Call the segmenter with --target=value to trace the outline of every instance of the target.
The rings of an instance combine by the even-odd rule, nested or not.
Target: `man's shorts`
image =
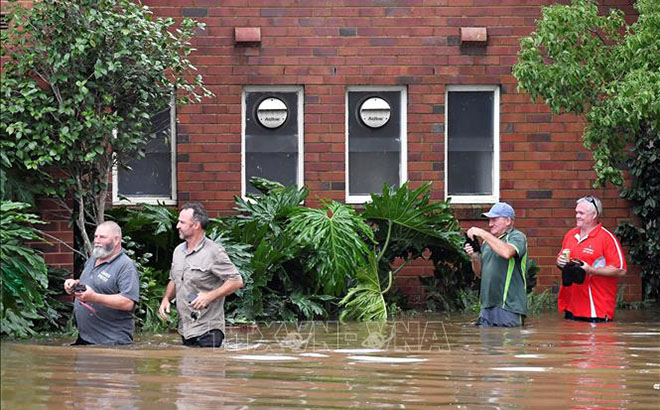
[[[500,327],[516,327],[524,325],[524,315],[514,313],[498,307],[492,307],[490,308],[481,309],[479,318],[476,323],[477,326],[491,327],[495,326]]]

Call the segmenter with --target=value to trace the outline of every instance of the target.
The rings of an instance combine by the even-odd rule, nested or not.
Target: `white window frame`
[[[169,197],[163,196],[139,196],[123,195],[120,199],[118,185],[118,170],[117,165],[113,166],[112,175],[112,205],[125,205],[148,204],[155,205],[159,204],[170,205],[177,205],[177,187],[176,152],[177,139],[176,126],[177,121],[176,116],[176,105],[174,95],[170,102],[170,135],[171,157],[171,192]]]
[[[500,191],[500,89],[499,85],[447,85],[445,92],[445,125],[444,162],[444,173],[445,177],[444,192],[445,200],[450,200],[454,204],[479,204],[494,203],[499,201]],[[448,146],[449,120],[448,116],[449,102],[448,96],[450,92],[473,92],[480,91],[493,92],[494,96],[493,101],[493,146],[492,195],[448,195]]]
[[[374,92],[391,91],[400,92],[400,105],[401,109],[400,118],[400,146],[399,186],[403,185],[408,180],[407,169],[407,86],[350,86],[346,88],[345,99],[345,198],[346,204],[362,204],[371,202],[371,195],[350,195],[349,160],[349,115],[354,115],[349,110],[349,101],[348,97],[350,92]]]
[[[246,118],[247,113],[246,98],[248,92],[297,92],[298,108],[298,162],[297,185],[300,190],[304,185],[304,113],[303,109],[304,103],[304,86],[244,86],[241,97],[241,197],[246,200],[246,150],[245,146]]]

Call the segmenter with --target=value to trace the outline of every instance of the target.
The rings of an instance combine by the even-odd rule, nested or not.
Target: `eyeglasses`
[[[581,198],[593,205],[596,211],[596,214],[599,215],[599,210],[598,206],[594,197],[590,195]]]

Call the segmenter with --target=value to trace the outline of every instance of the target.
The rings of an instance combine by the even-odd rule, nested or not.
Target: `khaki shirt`
[[[225,332],[224,305],[224,297],[219,298],[212,302],[207,308],[197,312],[199,317],[194,321],[191,316],[194,310],[190,308],[189,303],[199,292],[210,292],[222,286],[226,280],[240,280],[240,275],[236,268],[221,245],[205,237],[192,252],[187,255],[187,243],[183,242],[174,250],[170,278],[175,284],[177,309],[180,317],[179,322],[179,333],[187,339],[201,335],[213,329],[219,329]]]

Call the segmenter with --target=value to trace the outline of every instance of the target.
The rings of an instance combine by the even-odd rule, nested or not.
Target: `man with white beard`
[[[109,221],[99,225],[95,231],[93,255],[87,261],[79,280],[67,279],[64,284],[64,290],[69,294],[75,294],[74,313],[79,335],[74,345],[100,344],[105,345],[120,345],[129,344],[133,342],[134,322],[133,311],[139,299],[139,278],[135,264],[123,251],[121,244],[122,236],[121,229],[115,222]]]

